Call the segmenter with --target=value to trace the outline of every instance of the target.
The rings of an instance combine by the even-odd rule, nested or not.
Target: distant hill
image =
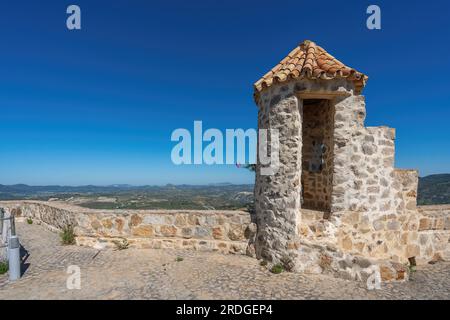
[[[99,209],[228,209],[251,209],[253,200],[253,185],[235,185],[227,183],[207,185],[176,185],[170,184],[163,186],[135,186],[120,184],[105,186],[56,186],[0,185],[0,200],[13,200],[28,199],[49,201],[60,200],[90,208]]]
[[[418,199],[418,205],[437,204],[450,204],[450,174],[437,174],[419,178]]]

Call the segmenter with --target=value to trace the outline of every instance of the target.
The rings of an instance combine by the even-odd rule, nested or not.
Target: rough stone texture
[[[334,149],[334,170],[331,209],[333,213],[345,211],[355,211],[364,212],[374,217],[386,214],[395,213],[395,192],[392,187],[394,180],[394,148],[395,130],[387,127],[364,127],[364,120],[366,114],[364,96],[351,96],[335,100]]]
[[[446,275],[450,274],[450,263],[444,262],[417,268],[417,272],[413,273],[412,280],[406,283],[381,283],[381,290],[368,290],[365,283],[335,278],[325,274],[311,275],[285,272],[280,274],[272,274],[256,260],[242,255],[224,255],[212,252],[196,252],[188,250],[174,249],[161,250],[132,248],[120,251],[106,250],[100,252],[93,248],[73,246],[61,246],[57,235],[36,224],[30,225],[18,222],[17,226],[22,245],[28,254],[25,263],[27,267],[22,278],[15,282],[8,282],[8,275],[0,275],[0,299],[59,299],[207,299],[241,299],[245,300],[288,299],[305,300],[320,299],[347,299],[351,300],[364,299],[407,299],[450,299],[450,278]],[[66,286],[68,276],[67,269],[71,265],[79,265],[81,273],[81,290],[69,290]],[[184,261],[178,261],[177,257],[182,257]]]
[[[93,210],[56,202],[21,201],[0,202],[0,206],[15,214],[19,217],[31,217],[34,223],[42,224],[51,230],[58,231],[68,224],[72,225],[77,236],[76,240],[78,245],[95,247],[96,248],[115,247],[114,242],[125,238],[132,247],[143,248],[180,248],[217,251],[224,253],[235,253],[246,254],[248,240],[255,234],[248,231],[251,220],[250,213],[238,211],[206,211],[184,210]]]
[[[265,176],[260,174],[261,163],[257,165],[255,188],[257,235],[255,246],[257,256],[273,264],[281,262],[288,270],[317,273],[330,271],[344,277],[349,277],[349,268],[353,270],[354,262],[349,266],[347,262],[361,257],[369,260],[371,266],[381,267],[384,280],[407,280],[406,270],[398,266],[408,264],[410,258],[415,258],[418,264],[441,260],[449,260],[448,211],[436,210],[431,213],[416,206],[418,174],[416,170],[400,170],[394,168],[395,141],[395,130],[387,127],[364,127],[366,112],[364,97],[355,93],[353,83],[343,80],[315,80],[301,79],[273,85],[262,90],[255,98],[259,108],[258,125],[260,129],[278,129],[280,134],[280,168],[274,176]],[[318,140],[326,146],[323,156],[323,169],[313,173],[310,164],[314,154],[313,146]]]
[[[334,145],[333,134],[334,109],[330,103],[325,100],[319,101],[311,100],[314,102],[304,106],[303,121],[302,175],[302,184],[303,188],[302,193],[303,198],[302,207],[306,208],[326,211],[330,211],[330,199],[332,190],[333,164],[333,149]],[[318,170],[317,165],[320,165]]]
[[[344,251],[359,255],[376,259],[384,259],[391,260],[398,263],[408,263],[408,258],[413,257],[419,257],[417,251],[412,250],[417,241],[416,237],[418,224],[418,213],[415,206],[417,185],[417,171],[395,170],[393,174],[392,184],[390,188],[383,191],[391,195],[391,206],[387,211],[376,210],[375,207],[363,210],[359,210],[340,212],[337,219],[340,223],[337,238],[338,244]],[[408,206],[407,204],[412,202],[414,206]]]
[[[301,151],[302,145],[301,137],[302,109],[296,96],[292,95],[292,88],[287,86],[272,88],[270,94],[263,94],[261,105],[258,115],[258,125],[260,129],[276,129],[279,133],[279,167],[275,175],[260,175],[261,164],[257,164],[255,195],[255,206],[258,213],[257,218],[258,229],[255,244],[257,257],[262,258],[272,263],[278,263],[282,260],[284,265],[289,266],[295,258],[295,251],[291,246],[297,239],[297,226],[299,217],[298,213],[300,208]]]
[[[35,225],[40,224],[53,231],[58,231],[68,220],[74,225],[77,236],[77,244],[98,249],[115,248],[114,241],[128,240],[130,247],[146,249],[190,249],[200,251],[216,251],[222,253],[235,253],[256,256],[255,246],[257,226],[250,222],[250,214],[241,212],[181,211],[154,211],[116,210],[106,213],[101,210],[92,210],[53,202],[15,201],[0,203],[0,205],[18,216],[18,221],[22,221],[31,216]],[[448,220],[449,206],[425,206],[419,208],[421,225],[419,226],[419,217],[410,225],[417,229],[402,231],[398,236],[389,229],[397,229],[399,223],[395,220],[376,220],[371,232],[363,230],[372,228],[361,221],[359,213],[353,212],[344,215],[339,228],[335,226],[336,220],[324,218],[324,212],[302,209],[302,221],[297,228],[298,238],[289,249],[296,254],[290,270],[316,274],[325,273],[344,278],[364,281],[374,266],[379,266],[383,281],[402,281],[408,278],[407,270],[401,268],[392,255],[397,247],[402,248],[405,257],[416,257],[419,265],[429,262],[448,260],[450,251]],[[383,249],[388,248],[387,254],[372,254],[368,248],[378,243]],[[380,239],[387,239],[386,244],[379,243]],[[410,193],[406,187],[404,193]],[[362,239],[361,233],[367,237]]]
[[[418,209],[420,216],[418,231],[418,242],[416,239],[416,245],[419,247],[420,255],[418,255],[418,263],[445,261],[450,261],[450,205],[436,205],[434,206],[419,206]]]

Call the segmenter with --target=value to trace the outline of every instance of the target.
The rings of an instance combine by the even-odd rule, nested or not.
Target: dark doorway
[[[302,208],[329,212],[331,205],[331,199],[333,168],[333,145],[334,113],[331,101],[323,99],[304,99],[303,104],[302,147]]]

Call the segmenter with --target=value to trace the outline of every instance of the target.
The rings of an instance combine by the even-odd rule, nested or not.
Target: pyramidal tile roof
[[[291,79],[300,79],[304,78],[311,79],[326,79],[345,78],[354,82],[357,91],[361,91],[367,81],[368,77],[352,68],[348,67],[331,55],[325,50],[311,41],[306,40],[297,47],[285,58],[270,71],[254,84],[255,93],[259,92],[275,83],[285,82]]]

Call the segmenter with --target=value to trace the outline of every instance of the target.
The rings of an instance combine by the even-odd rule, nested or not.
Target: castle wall
[[[256,227],[251,221],[250,213],[237,211],[167,210],[97,210],[68,205],[64,203],[31,201],[5,201],[0,203],[0,207],[4,208],[15,214],[18,219],[31,218],[34,223],[41,224],[53,231],[58,232],[67,225],[72,225],[77,236],[76,240],[78,245],[89,246],[98,248],[115,247],[114,241],[121,241],[126,238],[131,247],[144,248],[177,248],[245,254],[254,248],[248,245],[249,240],[253,241],[256,231]]]
[[[310,230],[300,230],[299,235],[303,238],[296,243],[295,250],[299,253],[300,265],[295,268],[308,272],[328,272],[331,267],[345,278],[353,279],[355,275],[353,267],[363,268],[379,262],[383,281],[405,279],[404,268],[408,257],[415,257],[418,265],[441,260],[450,260],[450,205],[415,207],[415,202],[417,183],[417,172],[409,170],[396,170],[395,188],[401,197],[402,214],[383,216],[376,220],[372,226],[368,226],[364,219],[364,215],[354,211],[349,214],[344,214],[338,227],[333,220],[323,219],[323,212],[301,209],[302,221]],[[254,243],[256,227],[251,221],[251,217],[247,212],[232,211],[174,210],[93,210],[56,202],[22,201],[0,202],[0,207],[14,213],[19,219],[32,218],[34,223],[41,224],[57,233],[68,224],[74,225],[77,236],[77,244],[101,249],[115,246],[114,241],[121,241],[127,239],[131,247],[142,248],[177,248],[254,255]],[[387,264],[380,260],[401,262]]]
[[[415,205],[417,186],[417,171],[396,170],[394,173],[394,182],[392,186],[392,193],[396,196],[395,200],[398,205],[395,211],[376,212],[358,211],[347,211],[341,215],[341,223],[337,237],[339,246],[345,252],[349,252],[376,259],[380,259],[391,260],[396,262],[407,263],[409,257],[418,257],[420,253],[417,243],[417,235],[419,218]]]
[[[418,173],[414,170],[400,170],[394,168],[395,141],[395,130],[387,127],[365,127],[364,122],[366,114],[364,96],[353,95],[353,91],[346,82],[331,81],[327,82],[298,80],[284,85],[274,85],[261,93],[258,100],[259,112],[258,128],[278,128],[280,132],[280,170],[275,176],[261,176],[257,167],[255,195],[258,230],[258,236],[255,244],[257,256],[273,263],[294,264],[293,269],[307,272],[327,269],[321,265],[324,259],[331,262],[336,272],[342,272],[341,262],[349,256],[366,258],[378,262],[383,266],[382,276],[384,280],[402,278],[405,266],[413,256],[419,265],[439,258],[448,259],[448,231],[444,229],[428,230],[425,225],[445,226],[445,222],[428,222],[435,219],[432,214],[425,218],[416,205]],[[332,173],[319,191],[317,187],[320,175],[311,175],[306,169],[312,154],[312,139],[333,136],[332,156],[326,156],[326,170],[331,169]],[[347,93],[330,101],[333,112],[327,113],[319,108],[308,108],[298,96],[298,92],[315,92],[315,100],[331,91]],[[331,193],[331,215],[325,214],[327,192]],[[301,197],[299,190],[303,185],[304,203],[297,203],[295,197]],[[298,185],[299,173],[303,174],[302,185]],[[327,121],[334,125],[330,128],[322,125]],[[322,187],[330,182],[332,187],[328,190]],[[383,261],[392,261],[388,269]],[[291,212],[298,209],[297,218]],[[295,232],[292,227],[295,222],[297,226]]]
[[[364,96],[351,96],[335,102],[335,121],[334,134],[335,140],[334,151],[335,155],[332,200],[332,212],[349,211],[365,212],[372,218],[385,214],[395,213],[397,202],[395,193],[392,188],[394,181],[394,148],[395,130],[387,127],[364,127],[365,111]]]
[[[431,206],[419,206],[418,209],[420,216],[418,231],[418,243],[420,254],[418,258],[418,263],[425,263],[431,261],[437,262],[441,260],[450,261],[450,205],[433,205]]]
[[[396,262],[407,263],[409,258],[416,257],[418,265],[432,260],[434,255],[447,256],[443,243],[448,240],[445,231],[419,230],[419,222],[422,214],[417,209],[416,205],[418,174],[416,170],[404,170],[394,169],[395,140],[395,130],[387,127],[364,127],[365,111],[364,96],[352,96],[335,102],[335,152],[332,203],[332,214],[340,225],[337,234],[338,246],[344,251],[376,259],[388,259]]]

